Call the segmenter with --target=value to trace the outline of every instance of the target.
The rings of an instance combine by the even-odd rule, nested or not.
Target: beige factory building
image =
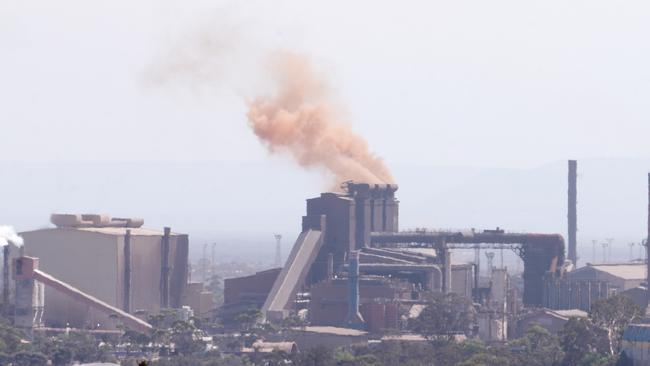
[[[105,215],[52,215],[52,222],[57,227],[24,232],[19,234],[24,238],[26,255],[40,258],[40,269],[111,305],[143,317],[159,312],[161,308],[168,307],[176,308],[184,305],[188,278],[188,235],[175,233],[165,230],[156,230],[141,228],[143,221],[139,219],[112,219]],[[44,319],[46,326],[62,327],[68,324],[73,327],[111,328],[115,326],[107,315],[94,311],[84,304],[72,300],[52,289],[46,287]]]

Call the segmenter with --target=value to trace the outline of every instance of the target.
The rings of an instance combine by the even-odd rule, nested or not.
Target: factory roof
[[[427,341],[427,338],[421,335],[417,334],[405,333],[407,334],[392,334],[386,335],[381,338],[381,341],[399,341],[416,342]]]
[[[337,335],[342,336],[362,336],[367,335],[367,332],[355,329],[349,328],[336,327],[328,326],[305,326],[307,327],[293,328],[296,332],[297,331],[316,333]]]
[[[258,341],[253,342],[252,347],[248,348],[244,347],[241,352],[248,353],[260,352],[263,353],[269,353],[275,351],[275,350],[284,352],[289,354],[296,353],[298,349],[296,343],[290,341],[278,342]]]
[[[34,230],[20,233],[21,235],[33,232],[54,231],[79,231],[103,234],[108,235],[122,236],[126,234],[126,230],[131,230],[131,235],[138,236],[163,236],[164,232],[158,229],[138,228],[116,227],[64,227],[62,228],[47,228]],[[171,236],[179,235],[180,234],[172,232]]]
[[[627,280],[642,280],[646,278],[646,273],[645,275],[646,268],[645,264],[639,264],[625,263],[623,264],[589,264],[586,266],[575,270],[574,273],[577,273],[586,270],[591,269],[607,273],[613,276],[621,278]]]
[[[551,311],[563,317],[569,318],[574,317],[586,318],[588,315],[588,313],[582,310],[578,309],[567,309],[563,310],[553,310]]]
[[[541,316],[549,317],[548,316],[562,319],[566,321],[573,317],[582,318],[586,318],[588,315],[588,313],[579,309],[556,310],[545,308],[541,308],[522,315],[522,318],[537,318]]]

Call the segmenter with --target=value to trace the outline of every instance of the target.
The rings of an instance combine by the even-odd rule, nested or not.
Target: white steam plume
[[[17,246],[23,246],[23,238],[17,234],[12,226],[0,225],[0,247],[3,247],[11,243]]]

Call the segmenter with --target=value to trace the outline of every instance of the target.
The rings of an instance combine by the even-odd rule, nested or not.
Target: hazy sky
[[[256,48],[284,47],[309,55],[330,78],[345,104],[355,130],[367,138],[372,149],[391,163],[454,164],[481,166],[528,167],[566,158],[648,156],[650,81],[650,1],[503,1],[289,1],[64,1],[2,0],[0,10],[0,160],[228,160],[264,161],[268,156],[246,125],[244,102],[235,94],[221,91],[213,95],[142,87],[142,74],[170,48],[170,42],[201,24],[208,24],[214,33],[243,34]],[[247,78],[233,70],[229,79]]]

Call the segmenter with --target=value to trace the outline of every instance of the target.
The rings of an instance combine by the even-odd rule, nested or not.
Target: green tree
[[[72,363],[73,359],[73,354],[71,350],[67,348],[57,348],[53,353],[51,357],[52,358],[52,362],[54,366],[66,366]]]
[[[474,355],[465,361],[456,364],[456,366],[506,366],[510,365],[510,361],[508,358],[495,355],[487,353],[479,353]]]
[[[91,334],[85,333],[71,333],[68,335],[62,335],[62,343],[61,347],[70,349],[74,356],[74,360],[85,363],[100,361],[104,358],[104,350],[99,347],[97,341]]]
[[[562,365],[567,366],[571,366],[578,365],[588,357],[592,358],[594,353],[603,355],[609,351],[609,346],[606,332],[592,323],[590,319],[586,318],[574,318],[569,319],[559,334],[564,355]]]
[[[46,366],[48,362],[47,357],[41,353],[29,352],[17,352],[13,357],[13,366]]]
[[[171,329],[171,341],[174,345],[178,353],[182,355],[189,355],[195,353],[200,352],[205,350],[205,344],[202,339],[203,333],[194,326],[192,322],[175,321]]]
[[[621,295],[614,296],[596,301],[592,306],[589,315],[592,322],[606,331],[609,345],[609,354],[614,355],[620,352],[620,345],[623,332],[629,323],[634,319],[643,315],[641,308],[632,301],[629,297]]]
[[[242,331],[250,331],[257,322],[262,316],[262,314],[260,310],[256,308],[250,308],[241,312],[234,316],[234,320],[239,326]]]
[[[0,318],[0,353],[11,354],[16,352],[21,349],[21,340],[23,337],[23,333],[18,330],[8,323],[4,318]]]
[[[621,352],[621,353],[616,363],[616,366],[632,366],[634,365],[633,361],[630,357],[629,358],[625,352]]]
[[[555,366],[560,365],[563,358],[563,352],[559,344],[557,337],[553,335],[546,329],[538,325],[534,325],[528,329],[523,338],[516,340],[511,343],[511,347],[517,350],[513,357],[512,365],[543,366]]]
[[[120,338],[122,343],[126,343],[130,345],[129,347],[131,350],[136,348],[144,352],[149,344],[152,342],[152,337],[146,334],[127,329]]]
[[[212,293],[214,301],[217,306],[223,304],[223,293],[224,291],[222,278],[218,274],[214,274],[209,277],[206,285],[206,289]]]
[[[431,340],[444,340],[448,342],[454,339],[455,335],[461,333],[467,333],[473,323],[475,313],[471,300],[453,293],[449,294],[438,294],[433,296],[419,316],[411,321],[409,328],[413,331]]]
[[[305,351],[301,352],[294,356],[293,363],[300,366],[335,366],[336,364],[334,357],[334,352],[330,349],[322,346],[318,346]]]

